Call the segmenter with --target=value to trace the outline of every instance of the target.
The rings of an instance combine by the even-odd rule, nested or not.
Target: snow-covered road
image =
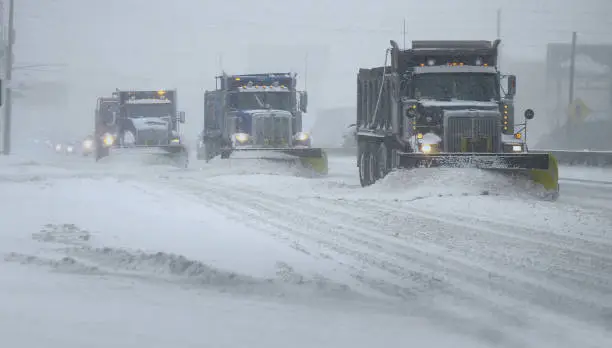
[[[557,202],[540,201],[495,175],[468,170],[393,173],[380,184],[360,189],[352,158],[331,158],[329,178],[305,178],[284,167],[247,160],[194,163],[189,170],[122,162],[95,164],[84,158],[0,161],[0,191],[12,203],[2,208],[0,252],[4,253],[3,276],[1,298],[16,297],[7,303],[0,301],[0,321],[19,317],[21,324],[41,321],[63,301],[87,314],[72,313],[28,338],[32,340],[81,320],[86,330],[98,330],[103,321],[114,335],[129,339],[109,342],[115,346],[134,345],[138,334],[154,341],[148,346],[194,345],[210,338],[211,346],[333,346],[354,347],[409,343],[439,347],[477,346],[522,347],[604,347],[612,338],[612,213],[603,203],[612,200],[612,185],[574,181],[562,181],[562,198]],[[117,308],[126,308],[136,326],[129,332]],[[26,265],[37,265],[60,274],[54,276]],[[80,345],[68,335],[61,347]],[[21,331],[14,329],[9,336],[18,339]]]

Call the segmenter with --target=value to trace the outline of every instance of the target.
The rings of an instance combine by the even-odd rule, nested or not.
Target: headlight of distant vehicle
[[[56,144],[55,149],[55,150],[59,152],[60,151],[62,150],[62,145],[60,144]]]
[[[66,150],[68,153],[72,153],[74,150],[73,146],[69,145],[70,146],[67,146]]]
[[[89,139],[88,139],[83,142],[83,148],[88,150],[92,148],[93,146],[93,141]]]

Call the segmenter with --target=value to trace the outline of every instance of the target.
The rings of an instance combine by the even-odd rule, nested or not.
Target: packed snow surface
[[[111,158],[96,164],[89,157],[33,156],[0,159],[0,190],[4,201],[0,225],[0,335],[7,346],[20,347],[134,347],[236,347],[371,347],[379,345],[445,347],[606,347],[612,340],[612,215],[609,210],[579,201],[581,183],[569,182],[570,196],[555,202],[542,201],[529,188],[495,174],[465,169],[428,169],[393,173],[376,185],[360,188],[353,158],[330,158],[330,176],[316,177],[288,163],[271,163],[250,159],[193,161],[187,170],[174,168],[159,161]],[[602,183],[599,194],[611,194]]]

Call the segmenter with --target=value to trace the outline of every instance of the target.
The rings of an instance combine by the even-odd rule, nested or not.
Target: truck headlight
[[[171,142],[173,144],[180,144],[180,139],[176,138],[174,139],[172,139]]]
[[[295,135],[295,140],[300,141],[305,141],[309,139],[310,137],[308,133],[304,132],[300,132]]]
[[[421,145],[421,151],[424,153],[430,153],[432,149],[431,145],[429,144],[425,144]]]
[[[249,139],[249,135],[246,133],[236,133],[235,135],[234,133],[234,138],[237,142],[242,143],[244,143],[248,141]]]
[[[515,152],[521,152],[523,151],[523,147],[520,145],[513,145],[512,147],[512,151]]]
[[[114,142],[115,138],[112,134],[106,133],[103,138],[103,144],[108,147],[112,146]]]

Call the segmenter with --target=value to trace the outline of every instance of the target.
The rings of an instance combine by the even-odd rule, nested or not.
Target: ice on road
[[[364,189],[359,186],[353,159],[331,158],[328,178],[305,178],[295,171],[272,164],[234,161],[196,162],[188,171],[157,165],[94,164],[84,160],[0,162],[0,189],[8,205],[1,207],[5,217],[0,221],[3,283],[0,303],[2,320],[18,327],[7,332],[13,340],[53,336],[65,346],[79,346],[80,338],[69,328],[80,327],[91,335],[109,337],[111,345],[145,344],[156,347],[173,345],[246,346],[344,346],[407,345],[441,347],[605,347],[612,339],[612,266],[611,215],[571,201],[544,202],[497,176],[470,170],[394,173],[376,185]],[[25,337],[18,325],[40,328]],[[61,318],[39,327],[54,310]]]

